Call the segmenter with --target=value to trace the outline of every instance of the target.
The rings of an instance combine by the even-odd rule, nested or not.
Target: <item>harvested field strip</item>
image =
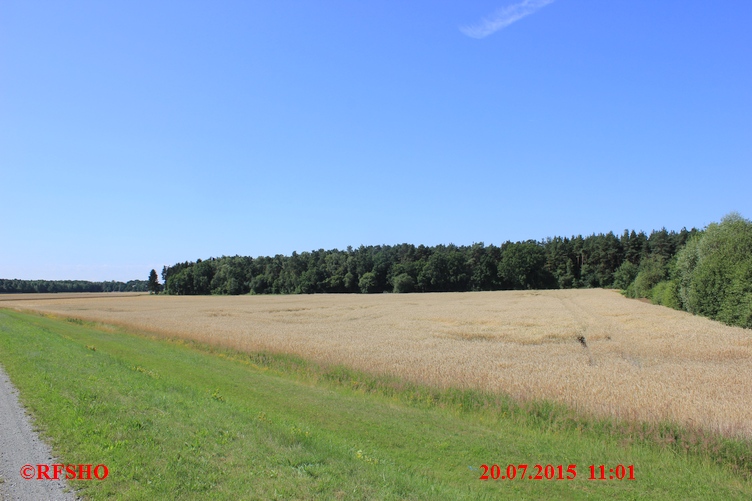
[[[365,392],[351,382],[360,375],[342,368],[325,369],[322,381],[300,375],[316,374],[322,369],[296,357],[248,355],[226,351],[212,354],[177,343],[131,335],[116,329],[101,330],[84,324],[0,311],[0,360],[20,390],[22,398],[52,442],[62,462],[107,464],[111,473],[105,482],[79,482],[78,486],[91,499],[155,499],[159,498],[206,499],[648,499],[748,499],[752,493],[752,484],[722,467],[648,444],[624,445],[619,439],[602,433],[535,425],[556,409],[542,406],[529,422],[501,413],[436,407],[449,393],[408,386],[388,396]],[[578,464],[578,478],[572,481],[478,481],[480,464]],[[634,464],[638,477],[633,481],[588,481],[588,464]],[[417,397],[410,406],[403,403],[411,394]],[[467,403],[470,392],[458,399]]]
[[[609,290],[563,290],[403,295],[336,295],[209,297],[160,296],[12,301],[7,306],[123,325],[245,351],[266,351],[295,354],[329,364],[339,364],[376,374],[385,374],[441,387],[473,388],[506,393],[523,400],[550,399],[594,415],[649,422],[669,421],[726,435],[752,437],[752,344],[752,332],[681,312],[629,300]]]

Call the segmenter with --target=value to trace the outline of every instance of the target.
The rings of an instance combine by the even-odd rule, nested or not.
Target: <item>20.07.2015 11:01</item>
[[[577,476],[577,465],[571,464],[565,469],[563,465],[544,465],[536,464],[531,468],[527,476],[529,464],[508,464],[504,471],[498,464],[488,465],[484,463],[481,467],[482,473],[479,480],[511,480],[518,479],[541,480],[574,480]],[[620,464],[612,468],[606,469],[605,465],[589,465],[590,475],[588,480],[635,480],[635,472],[634,465],[625,466]]]

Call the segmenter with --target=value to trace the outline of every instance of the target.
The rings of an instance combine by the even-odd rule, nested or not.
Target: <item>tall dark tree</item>
[[[158,281],[157,273],[153,268],[150,273],[148,278],[148,282],[147,286],[150,293],[158,294],[161,288],[161,287]]]

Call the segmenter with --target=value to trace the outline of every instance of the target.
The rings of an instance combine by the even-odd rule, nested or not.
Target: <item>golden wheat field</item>
[[[517,291],[427,294],[246,296],[50,295],[0,297],[0,306],[109,323],[246,350],[266,350],[291,353],[326,363],[337,363],[376,373],[386,373],[437,386],[474,387],[508,393],[522,399],[545,398],[560,401],[585,412],[639,420],[667,419],[729,435],[752,437],[752,332],[681,312],[624,298],[616,291],[595,290]],[[587,347],[577,340],[584,335]]]

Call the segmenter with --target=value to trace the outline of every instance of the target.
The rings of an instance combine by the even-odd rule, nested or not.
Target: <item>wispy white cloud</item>
[[[489,17],[482,19],[480,23],[470,26],[461,26],[459,30],[467,36],[480,39],[485,37],[508,26],[517,21],[537,11],[543,7],[553,2],[555,0],[523,0],[522,2],[502,8]]]

